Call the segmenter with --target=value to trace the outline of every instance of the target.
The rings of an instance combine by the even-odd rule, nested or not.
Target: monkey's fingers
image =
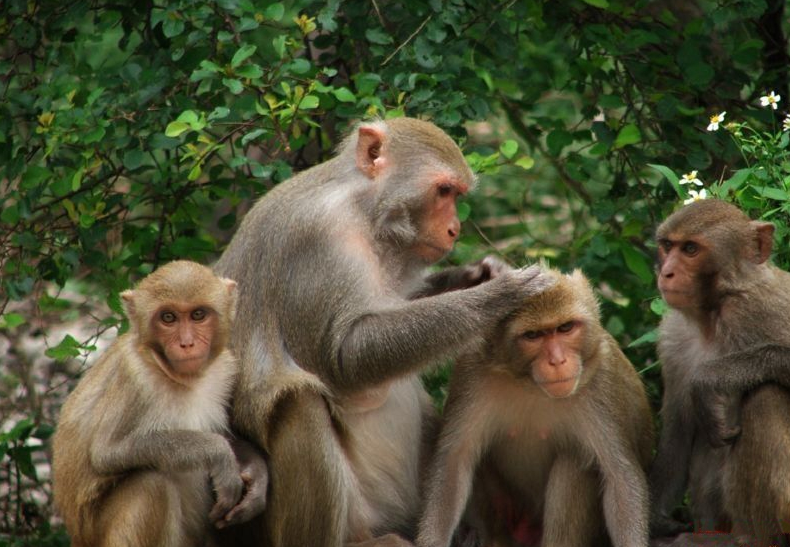
[[[242,478],[245,484],[246,490],[241,500],[223,517],[215,522],[215,526],[221,529],[229,526],[246,522],[262,512],[266,506],[267,485],[265,481],[255,481],[252,476],[242,473]]]
[[[558,280],[557,276],[544,270],[540,265],[532,265],[519,269],[515,271],[518,280],[526,285],[526,296],[533,296],[542,293],[556,284]]]
[[[699,427],[707,437],[710,444],[715,447],[721,447],[735,442],[742,431],[739,422],[740,394],[724,392],[711,387],[698,384],[693,391],[693,396],[697,415],[696,419]]]

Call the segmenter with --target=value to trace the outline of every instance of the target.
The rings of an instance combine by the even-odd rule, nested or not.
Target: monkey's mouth
[[[571,377],[553,380],[549,380],[538,382],[539,386],[545,394],[551,398],[565,398],[571,396],[576,392],[581,375],[571,376]]]

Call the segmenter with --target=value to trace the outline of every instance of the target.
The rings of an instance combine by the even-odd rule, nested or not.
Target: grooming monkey
[[[240,281],[238,318],[231,344],[242,365],[233,408],[234,428],[266,450],[272,475],[268,508],[250,532],[272,546],[404,545],[414,536],[420,504],[419,487],[433,411],[417,374],[428,366],[458,354],[486,335],[525,298],[545,288],[546,280],[535,267],[491,276],[490,264],[471,266],[467,275],[425,277],[425,269],[451,250],[460,230],[455,201],[473,186],[474,178],[455,142],[433,124],[407,117],[359,124],[332,159],[299,174],[271,190],[248,213],[215,268],[218,273]]]
[[[658,347],[664,383],[664,398],[661,412],[663,424],[658,452],[650,474],[654,503],[652,522],[654,535],[670,535],[682,527],[670,515],[688,486],[695,529],[727,531],[754,536],[761,545],[788,540],[779,536],[790,529],[790,451],[790,392],[777,386],[790,387],[790,275],[770,264],[774,227],[769,223],[751,220],[735,206],[718,200],[705,200],[688,205],[671,215],[656,231],[659,250],[659,289],[671,309],[662,319]]]
[[[426,505],[419,529],[418,547],[448,547],[465,510],[483,545],[540,544],[544,547],[593,545],[606,529],[615,547],[648,546],[648,494],[644,471],[650,459],[653,435],[651,415],[645,391],[638,374],[600,323],[597,301],[587,280],[579,270],[567,276],[552,270],[557,284],[522,304],[513,316],[507,318],[494,336],[478,350],[459,359],[452,377],[440,436],[428,483]],[[514,513],[527,519],[511,530],[499,523],[505,516],[489,509],[501,504],[502,495],[513,504]]]
[[[62,408],[53,446],[54,499],[75,547],[151,546],[188,547],[206,544],[212,522],[219,528],[247,519],[264,509],[268,471],[262,457],[239,443],[239,464],[228,437],[227,407],[238,367],[227,346],[236,305],[236,282],[216,277],[209,268],[187,261],[175,261],[160,268],[141,281],[135,289],[121,293],[131,330],[119,338],[85,374]]]

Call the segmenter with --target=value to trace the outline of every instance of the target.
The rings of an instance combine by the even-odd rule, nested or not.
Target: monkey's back
[[[97,474],[91,463],[90,452],[93,434],[103,413],[96,410],[108,396],[118,396],[120,405],[124,403],[125,395],[112,388],[112,371],[120,366],[120,359],[111,357],[123,343],[120,339],[114,342],[99,359],[84,375],[73,392],[69,394],[62,408],[53,440],[53,459],[52,463],[54,503],[76,545],[81,545],[88,538],[93,536],[93,531],[85,528],[86,520],[82,513],[99,502],[112,485],[113,478]]]

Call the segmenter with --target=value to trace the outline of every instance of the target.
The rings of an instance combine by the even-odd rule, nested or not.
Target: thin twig
[[[431,13],[414,32],[399,46],[387,57],[381,65],[383,67],[404,47],[420,32],[429,21],[433,17]]]

